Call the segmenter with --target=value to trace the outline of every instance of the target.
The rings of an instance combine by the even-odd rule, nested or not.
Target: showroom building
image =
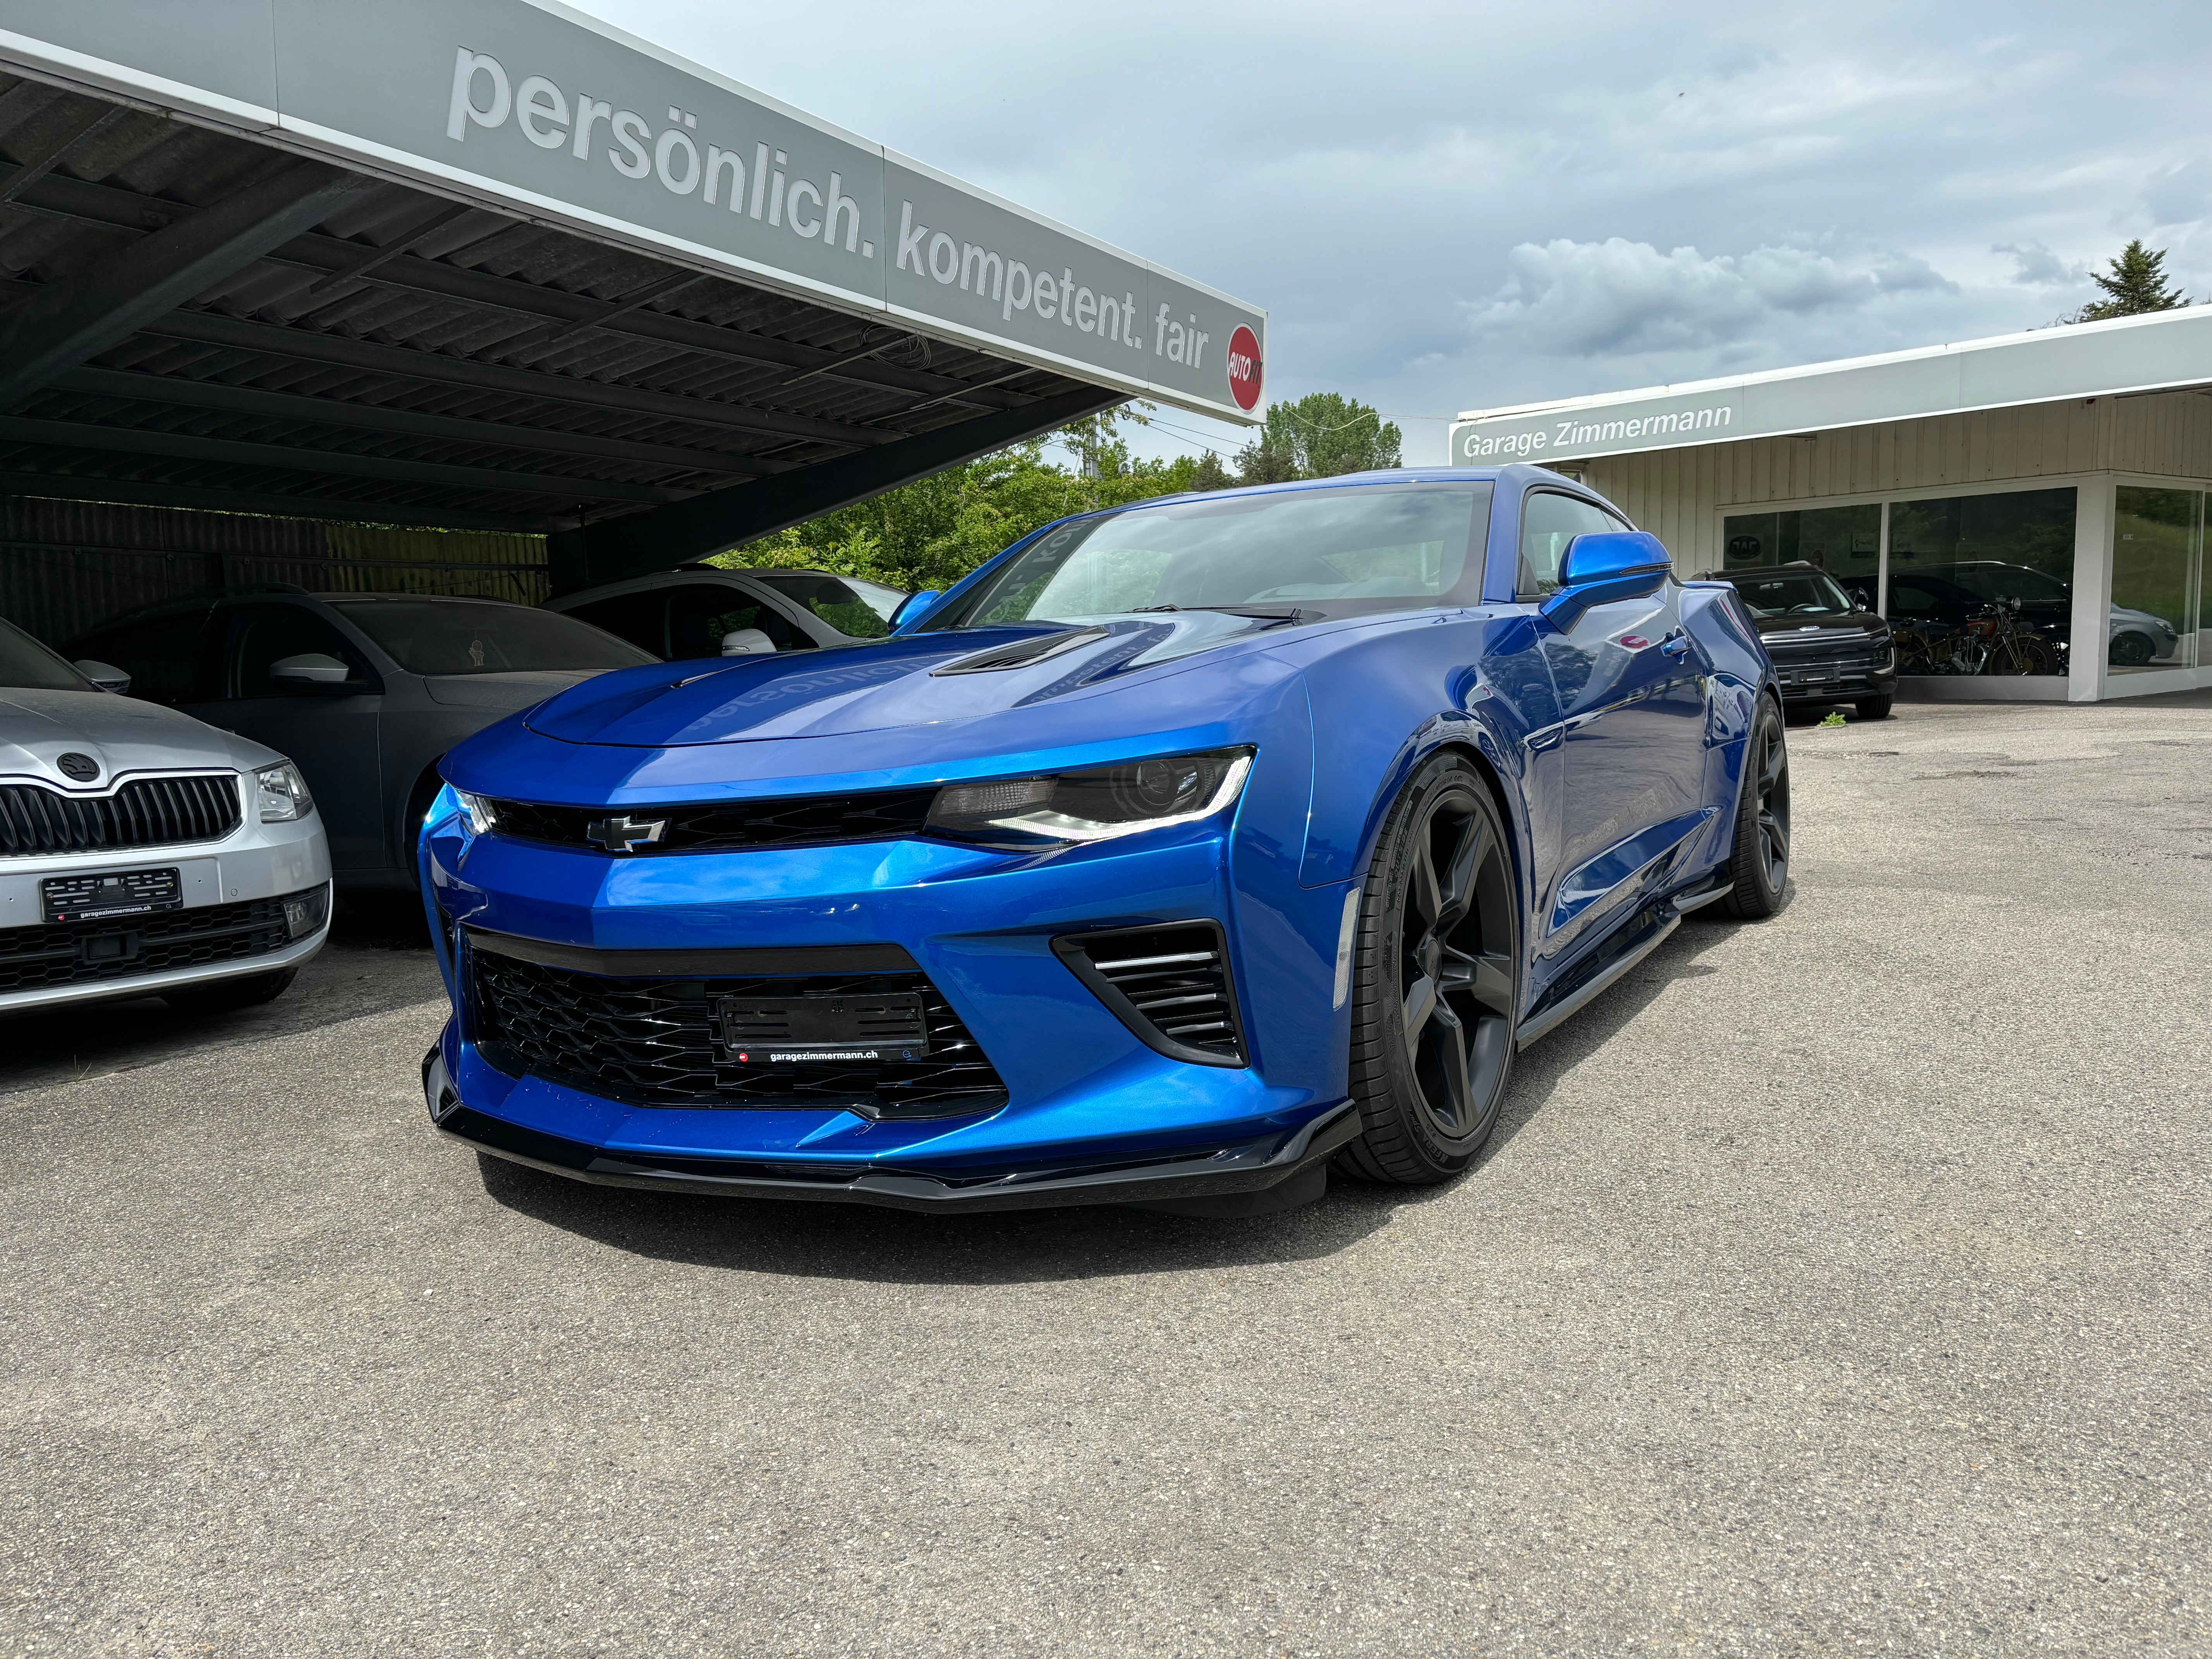
[[[0,612],[56,642],[116,611],[222,585],[483,593],[521,600],[673,568],[1139,397],[1248,424],[1260,399],[1267,319],[1258,308],[1031,212],[550,0],[0,1]]]
[[[1449,430],[1455,465],[1531,460],[1581,478],[1664,540],[1685,577],[1804,561],[1821,568],[1898,628],[1901,695],[1923,697],[2091,701],[2212,685],[2212,600],[2204,586],[2206,495],[2212,490],[2212,308],[2192,308],[1765,373],[1464,413]],[[2002,631],[2023,641],[2011,651],[1985,648]]]

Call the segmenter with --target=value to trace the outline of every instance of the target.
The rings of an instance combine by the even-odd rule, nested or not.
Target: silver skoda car
[[[279,994],[328,937],[331,867],[321,824],[300,771],[283,756],[175,711],[124,696],[128,676],[98,661],[72,665],[0,619],[0,1013],[74,1002],[159,994],[181,1009],[210,1012],[265,1001]]]

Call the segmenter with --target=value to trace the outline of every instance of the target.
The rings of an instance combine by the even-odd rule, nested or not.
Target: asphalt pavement
[[[229,1022],[180,1023],[149,1004],[0,1027],[0,1655],[945,1653],[2200,1654],[2209,1650],[2207,1016],[2212,982],[2212,698],[2071,708],[1902,707],[1890,721],[1791,731],[1798,838],[1790,902],[1763,926],[1692,921],[1627,981],[1522,1056],[1499,1134],[1468,1179],[1415,1194],[1344,1186],[1302,1212],[1233,1223],[1115,1210],[950,1218],[602,1191],[477,1159],[428,1135],[416,1068],[442,1016],[428,952],[404,932],[349,932],[283,1004]]]

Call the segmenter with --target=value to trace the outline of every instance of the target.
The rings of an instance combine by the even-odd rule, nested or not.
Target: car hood
[[[852,647],[665,665],[613,672],[556,697],[526,716],[530,730],[567,742],[656,748],[805,737],[834,737],[899,726],[939,725],[1058,701],[1115,684],[1198,653],[1291,631],[1278,623],[1224,613],[1189,612],[1170,617],[1108,617],[1068,625],[987,628],[902,636]],[[1012,658],[1012,665],[976,667],[979,660]]]
[[[1862,635],[1887,627],[1885,619],[1876,613],[1864,611],[1811,621],[1803,617],[1780,616],[1753,619],[1756,629],[1769,647],[1802,639],[1811,641],[1817,638]]]
[[[423,680],[424,690],[432,701],[445,706],[512,713],[532,706],[607,671],[599,670],[515,672],[426,676]]]
[[[280,759],[273,751],[163,706],[106,692],[0,688],[0,776],[33,777],[73,790],[104,789],[112,779],[134,772],[197,768],[246,769]],[[68,779],[55,763],[67,751],[87,755],[100,765],[100,777],[86,781]]]

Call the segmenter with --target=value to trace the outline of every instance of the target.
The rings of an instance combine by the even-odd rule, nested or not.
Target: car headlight
[[[1163,757],[1049,776],[949,786],[940,790],[928,814],[925,833],[1013,851],[1096,842],[1214,816],[1236,801],[1249,772],[1253,750],[1236,748]]]
[[[302,774],[294,763],[288,761],[256,769],[255,775],[259,820],[264,823],[288,822],[305,818],[314,811],[314,804]]]
[[[488,834],[497,823],[497,815],[490,799],[457,788],[454,793],[461,806],[471,835]]]

